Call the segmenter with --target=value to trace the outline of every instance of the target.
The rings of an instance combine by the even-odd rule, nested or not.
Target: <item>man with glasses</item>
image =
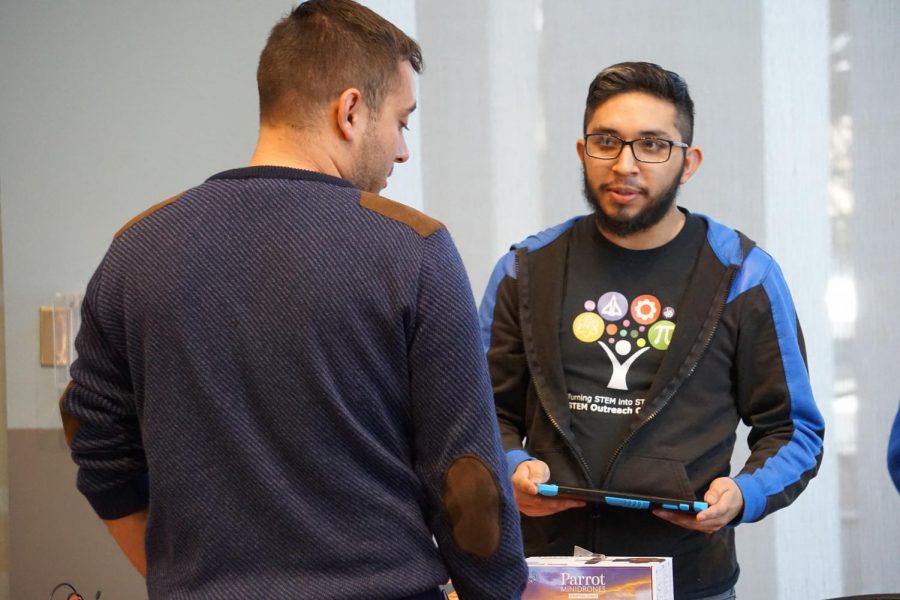
[[[734,548],[734,524],[756,521],[792,502],[817,472],[822,456],[824,423],[811,393],[802,336],[788,289],[774,260],[741,233],[675,205],[678,190],[699,169],[703,154],[693,143],[693,104],[682,77],[649,63],[621,63],[603,70],[590,85],[584,119],[584,135],[576,144],[584,175],[584,194],[593,212],[531,236],[500,259],[481,305],[482,334],[490,365],[496,408],[528,555],[571,555],[575,545],[608,555],[673,556],[676,598],[732,598],[739,571]],[[696,514],[674,510],[637,510],[538,495],[537,483],[546,483],[707,502],[709,507]],[[750,458],[733,478],[729,475],[738,422],[749,425]]]

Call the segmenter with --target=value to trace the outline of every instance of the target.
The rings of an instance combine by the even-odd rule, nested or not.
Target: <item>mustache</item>
[[[598,192],[606,192],[612,190],[635,192],[646,195],[647,193],[647,188],[642,186],[630,184],[626,182],[616,182],[614,181],[601,184],[598,188]]]

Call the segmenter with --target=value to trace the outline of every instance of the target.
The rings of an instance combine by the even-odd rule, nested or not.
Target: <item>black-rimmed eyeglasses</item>
[[[618,158],[624,146],[630,146],[634,157],[637,161],[647,163],[662,163],[669,160],[673,146],[687,149],[689,145],[684,143],[665,139],[652,137],[642,138],[627,141],[608,133],[584,134],[584,151],[590,157],[603,160],[612,160]]]

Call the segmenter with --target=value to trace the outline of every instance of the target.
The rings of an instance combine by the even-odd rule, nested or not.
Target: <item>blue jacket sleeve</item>
[[[755,248],[749,254],[736,280],[743,305],[736,360],[738,404],[742,419],[752,428],[748,439],[751,454],[736,480],[745,499],[741,522],[753,522],[791,503],[817,473],[823,454],[824,421],[813,396],[807,369],[803,339],[789,290],[776,263],[762,250]]]
[[[457,251],[446,230],[441,229],[426,238],[410,354],[410,373],[415,439],[416,469],[428,492],[432,518],[431,527],[456,589],[462,598],[516,598],[521,594],[527,579],[518,515],[502,454],[471,288]]]
[[[898,408],[889,437],[887,463],[888,461],[888,470],[896,488],[900,493],[900,408]]]

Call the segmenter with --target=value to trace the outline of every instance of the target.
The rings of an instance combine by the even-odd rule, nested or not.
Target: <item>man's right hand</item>
[[[545,462],[538,460],[526,460],[517,467],[511,479],[515,498],[520,512],[530,517],[541,517],[551,515],[572,508],[585,506],[585,502],[576,500],[556,499],[537,495],[537,484],[549,481],[550,475],[549,467]]]

